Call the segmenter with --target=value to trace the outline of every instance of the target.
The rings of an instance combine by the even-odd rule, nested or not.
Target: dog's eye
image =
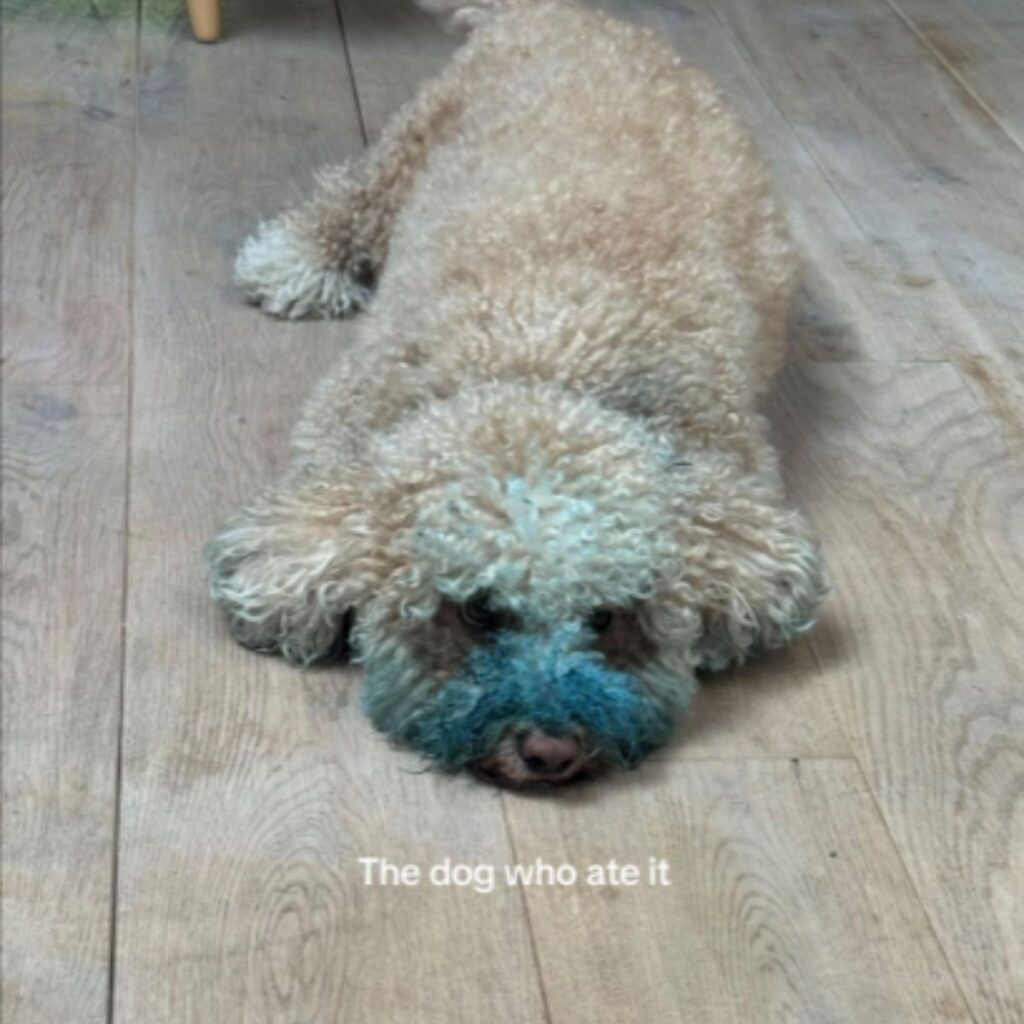
[[[586,628],[597,635],[601,635],[607,632],[611,625],[613,618],[613,612],[609,609],[601,608],[593,611],[588,617],[586,621]]]
[[[460,606],[460,613],[464,622],[475,629],[487,632],[491,632],[498,629],[504,622],[503,614],[493,607],[489,595],[485,594],[480,594],[469,599]]]

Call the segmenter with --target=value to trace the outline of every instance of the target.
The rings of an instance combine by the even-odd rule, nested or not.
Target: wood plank
[[[1020,148],[1024,148],[1024,12],[1019,4],[982,3],[978,5],[964,0],[889,0],[938,62],[970,91]]]
[[[739,43],[769,94],[830,180],[855,219],[876,238],[892,245],[902,244],[911,257],[919,250],[922,261],[931,251],[950,268],[984,240],[990,247],[1005,246],[1003,267],[993,267],[993,280],[960,280],[963,301],[987,308],[1017,310],[1019,297],[1011,287],[1000,289],[1000,283],[1012,281],[1023,252],[1015,231],[1020,219],[1008,197],[1018,195],[1022,154],[954,79],[931,60],[876,62],[864,67],[863,47],[843,36],[834,41],[830,60],[815,59],[815,42],[787,32],[786,12],[799,3],[753,7],[728,1],[713,8]],[[876,4],[862,0],[845,6],[852,18],[876,17]],[[913,35],[895,12],[890,12],[890,35]]]
[[[360,151],[362,140],[334,12],[329,0],[305,0],[283,9],[271,0],[255,0],[225,14],[230,40],[217,48],[198,48],[179,26],[170,36],[157,22],[145,24],[139,156],[136,392],[126,707],[115,1021],[409,1021],[543,1020],[544,1013],[519,896],[431,888],[366,888],[357,858],[377,855],[427,866],[446,857],[499,862],[510,856],[500,803],[493,792],[472,782],[422,773],[417,758],[390,750],[355,707],[353,674],[338,669],[302,673],[236,648],[207,599],[199,570],[199,547],[226,515],[269,479],[302,398],[346,338],[346,327],[333,323],[279,323],[246,307],[228,281],[232,252],[255,223],[308,185],[310,169]]]
[[[971,1020],[856,764],[851,761],[690,762],[664,765],[659,780],[622,778],[595,794],[583,788],[556,801],[507,797],[508,813],[519,862],[569,863],[584,873],[590,864],[639,864],[646,873],[649,858],[668,860],[671,885],[603,885],[531,886],[525,892],[553,1024],[617,1022],[628,1020],[745,1024],[749,1021],[927,1023]]]
[[[1007,36],[1013,43],[1024,42],[1021,34],[1024,29],[1024,14],[1017,0],[965,0],[971,10],[988,25]]]
[[[790,757],[832,757],[849,755],[851,747],[831,698],[821,665],[808,641],[802,640],[786,650],[775,652],[724,673],[706,677],[688,713],[683,717],[677,736],[665,749],[653,755],[655,761],[680,759]],[[816,631],[830,633],[841,627],[830,601],[824,608]]]
[[[899,849],[979,1023],[1019,1021],[1024,1014],[1024,911],[1020,896],[1024,882],[1021,835],[1024,824],[1024,700],[1019,669],[1024,660],[1024,536],[1018,511],[1024,500],[1024,460],[1003,441],[950,366],[832,365],[792,367],[787,376],[782,412],[799,409],[815,426],[791,431],[787,447],[803,466],[796,491],[823,528],[836,582],[835,615],[845,629],[810,639],[822,660],[848,732]]]
[[[8,1024],[107,1021],[120,691],[128,352],[130,347],[131,219],[135,5],[117,0],[100,0],[87,11],[53,2],[7,6],[4,15],[3,92],[4,263],[3,320],[4,541],[3,546],[3,990],[1,1015]]]
[[[789,40],[785,57],[777,49],[788,4],[751,6],[726,0],[712,8],[741,45],[763,85],[859,225],[873,241],[872,267],[883,295],[888,281],[897,276],[908,284],[903,325],[930,338],[937,355],[963,364],[980,359],[1016,397],[1011,407],[1020,407],[1024,392],[1024,347],[1018,327],[1023,308],[1019,281],[1024,278],[1024,154],[963,84],[929,56],[917,61],[889,61],[861,67],[862,47],[836,40],[830,60],[813,60],[813,43],[797,36]],[[845,6],[856,16],[873,17],[877,5],[862,0]],[[990,397],[968,373],[964,378],[979,400],[989,405]],[[912,32],[893,11],[893,31]],[[990,404],[994,422],[1001,417]],[[1017,416],[1014,431],[1024,422]]]
[[[125,0],[103,0],[84,14],[55,0],[5,9],[3,91],[5,228],[4,297],[4,370],[7,381],[97,384],[123,384],[127,352],[125,267],[129,256],[134,108],[134,6]]]

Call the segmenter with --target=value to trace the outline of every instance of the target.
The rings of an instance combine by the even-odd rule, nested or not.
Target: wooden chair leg
[[[192,30],[196,39],[202,42],[216,42],[220,35],[221,26],[220,9],[220,0],[187,0],[188,11]]]

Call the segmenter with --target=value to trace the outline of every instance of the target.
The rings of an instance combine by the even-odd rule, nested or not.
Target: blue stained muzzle
[[[397,703],[389,692],[385,678],[372,670],[367,673],[362,705],[378,728],[394,738],[412,746],[441,765],[453,769],[468,765],[488,755],[507,731],[537,728],[553,734],[580,734],[587,755],[616,767],[634,767],[652,750],[667,741],[674,728],[675,710],[654,699],[633,676],[609,667],[600,653],[578,649],[579,629],[566,626],[549,637],[512,633],[499,634],[492,643],[473,649],[460,676],[435,690],[415,689]]]

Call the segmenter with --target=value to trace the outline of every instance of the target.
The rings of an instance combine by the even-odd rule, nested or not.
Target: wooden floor
[[[229,282],[233,250],[256,222],[307,188],[312,168],[357,152],[456,44],[403,0],[228,0],[223,44],[204,48],[188,38],[180,0],[10,0],[6,14],[4,68],[4,888],[4,1024],[219,1024],[697,1022],[701,1024],[1022,1024],[1024,1003],[1024,4],[1011,0],[613,0],[723,82],[774,162],[809,269],[794,329],[796,355],[773,404],[793,492],[823,533],[835,586],[822,627],[789,652],[708,685],[677,744],[638,773],[549,799],[500,795],[470,781],[421,772],[414,756],[389,750],[356,711],[349,674],[293,671],[232,646],[205,596],[197,552],[218,521],[272,475],[298,404],[345,335],[336,324],[275,324],[246,307]],[[357,859],[369,855],[418,864],[669,860],[671,887],[367,888]]]

